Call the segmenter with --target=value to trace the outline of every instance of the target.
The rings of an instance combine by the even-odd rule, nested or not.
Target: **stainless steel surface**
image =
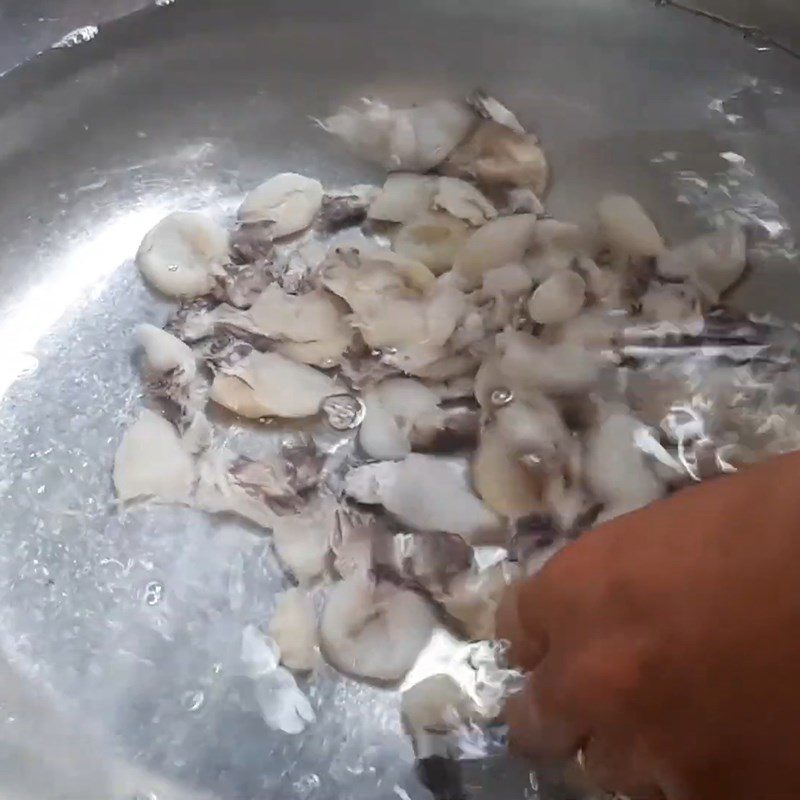
[[[345,153],[308,120],[363,94],[410,102],[484,86],[496,93],[540,133],[554,165],[555,185],[548,203],[553,213],[581,219],[604,190],[627,190],[649,205],[669,238],[702,229],[719,214],[738,208],[751,222],[762,253],[741,303],[799,320],[800,276],[790,228],[800,226],[800,61],[705,20],[633,0],[420,0],[389,4],[363,0],[316,3],[309,0],[179,0],[102,26],[91,42],[47,52],[0,80],[0,328],[4,350],[0,365],[0,483],[4,497],[0,533],[0,642],[15,674],[2,682],[0,791],[11,797],[125,798],[215,796],[222,800],[426,797],[413,775],[410,746],[401,732],[393,695],[326,675],[310,690],[320,721],[308,734],[295,738],[267,730],[258,715],[251,689],[238,673],[239,638],[244,624],[263,621],[283,580],[267,543],[238,525],[177,508],[116,509],[109,472],[116,443],[140,398],[130,333],[139,320],[162,321],[168,306],[144,288],[129,261],[143,232],[170,208],[202,208],[226,214],[244,190],[278,169],[305,172],[333,185],[379,177]],[[505,767],[491,762],[468,776],[475,797],[534,797],[525,768],[518,768],[520,782],[498,777]]]

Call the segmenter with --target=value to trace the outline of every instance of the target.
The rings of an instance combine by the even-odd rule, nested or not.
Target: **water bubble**
[[[329,425],[335,430],[343,431],[353,429],[359,426],[365,417],[365,406],[361,399],[353,395],[346,394],[330,395],[321,402],[320,409],[327,419]]]
[[[205,702],[205,696],[203,690],[190,690],[184,694],[181,701],[183,706],[190,712],[198,712]]]
[[[155,606],[163,599],[164,591],[164,585],[159,581],[151,581],[146,586],[144,592],[144,599],[146,604],[150,606]]]
[[[303,800],[315,792],[321,784],[320,777],[312,772],[303,776],[293,783],[293,788],[297,797]]]
[[[490,399],[491,404],[496,407],[502,407],[511,403],[514,398],[513,393],[508,387],[500,387],[495,389],[491,392]]]

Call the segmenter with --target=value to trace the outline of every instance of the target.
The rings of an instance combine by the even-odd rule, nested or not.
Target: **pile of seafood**
[[[215,514],[236,514],[268,535],[292,585],[278,598],[273,618],[243,631],[242,657],[259,681],[260,704],[269,725],[296,734],[315,718],[295,676],[315,672],[323,659],[347,676],[403,689],[402,711],[419,753],[437,752],[436,736],[497,717],[514,675],[499,665],[493,616],[508,581],[537,569],[550,554],[593,525],[637,509],[686,485],[799,443],[796,408],[776,405],[768,421],[754,412],[754,393],[774,385],[781,359],[768,357],[773,326],[730,311],[722,300],[747,275],[748,237],[736,224],[679,244],[667,243],[644,208],[631,196],[612,194],[599,199],[592,227],[550,218],[543,202],[549,179],[547,160],[538,140],[497,100],[478,91],[464,102],[441,100],[409,108],[391,108],[377,100],[342,110],[318,123],[359,155],[387,170],[385,183],[330,191],[313,178],[293,173],[275,175],[246,195],[230,228],[198,212],[173,212],[147,234],[135,260],[146,282],[179,304],[163,329],[144,323],[135,332],[149,403],[122,438],[114,461],[114,482],[119,500],[185,504]],[[255,452],[238,452],[225,432],[235,425],[259,436]],[[762,379],[744,384],[741,370],[760,365]]]

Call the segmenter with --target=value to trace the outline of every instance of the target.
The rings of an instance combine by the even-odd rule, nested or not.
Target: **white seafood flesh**
[[[426,601],[417,594],[385,582],[377,583],[366,577],[355,575],[333,585],[328,594],[320,622],[320,641],[324,656],[337,668],[347,673],[382,682],[395,682],[401,680],[411,667],[431,636],[435,622],[434,614]]]
[[[365,393],[364,400],[366,414],[359,431],[359,443],[368,456],[378,459],[395,459],[402,458],[411,452],[411,434],[415,429],[422,434],[435,430],[442,422],[443,414],[439,406],[439,397],[435,392],[417,380],[402,378],[386,379]]]
[[[471,225],[477,227],[497,217],[497,210],[481,191],[466,181],[456,178],[443,176],[438,179],[435,196],[433,198],[433,207],[465,221]]]
[[[597,205],[597,214],[600,226],[600,235],[603,241],[614,253],[635,258],[659,256],[664,250],[664,242],[655,225],[640,204],[632,197],[625,195],[606,195]]]
[[[438,100],[410,108],[393,109],[379,101],[365,99],[363,111],[345,107],[335,114],[321,121],[322,128],[343,140],[356,155],[380,165],[389,170],[407,170],[425,172],[443,161],[468,133],[474,124],[474,115],[465,105],[445,100]]]
[[[404,523],[418,530],[441,531],[458,534],[470,542],[495,537],[502,526],[499,518],[471,490],[467,465],[458,460],[419,454],[411,454],[401,461],[365,465],[351,470],[345,478],[345,491],[357,501],[369,504],[380,504]]]
[[[146,280],[164,294],[173,297],[197,297],[210,292],[216,284],[216,277],[228,258],[228,234],[220,225],[205,215],[194,212],[174,212],[161,221],[144,237],[136,257],[137,266]]]
[[[475,640],[495,639],[496,616],[500,600],[506,589],[517,575],[516,566],[507,562],[501,562],[483,569],[476,568],[457,577],[453,580],[447,592],[436,596],[447,612],[461,623],[468,638]]]
[[[529,315],[534,322],[545,324],[562,323],[576,316],[584,306],[586,285],[582,277],[573,271],[566,270],[552,275],[543,282],[533,293],[528,303]]]
[[[272,522],[272,539],[275,551],[281,563],[301,585],[309,585],[318,580],[326,570],[336,524],[337,503],[330,497],[321,497],[314,501],[302,513],[279,517]]]
[[[406,723],[413,733],[417,736],[422,733],[444,733],[456,729],[475,715],[475,708],[469,697],[455,680],[448,674],[437,674],[424,679],[404,691],[401,700],[401,712]]]
[[[512,263],[519,263],[532,240],[536,225],[536,216],[531,214],[521,214],[508,217],[495,219],[478,229],[469,237],[456,257],[453,267],[454,272],[462,278],[468,288],[473,288],[481,284],[485,274],[496,268]]]
[[[368,214],[369,218],[380,221],[404,223],[430,210],[438,185],[436,177],[404,172],[397,172],[389,175],[380,191],[369,206]]]
[[[273,283],[263,291],[254,302],[248,313],[259,333],[284,340],[276,347],[279,351],[296,360],[320,366],[330,366],[330,361],[338,359],[350,344],[354,333],[347,321],[341,302],[324,290],[314,290],[304,294],[292,295]]]
[[[271,222],[269,232],[272,237],[279,238],[295,233],[308,227],[321,208],[323,196],[323,187],[319,181],[294,173],[281,173],[263,183],[251,191],[245,198],[238,212],[239,219],[244,223]]]
[[[530,292],[533,285],[533,279],[527,269],[521,264],[511,263],[492,270],[483,275],[483,282],[482,291],[485,296],[492,297],[499,297],[503,296],[516,297]]]
[[[480,187],[523,187],[532,189],[537,196],[541,197],[547,187],[549,172],[547,161],[535,135],[527,133],[521,133],[493,120],[483,120],[476,128],[450,155],[440,167],[442,174],[476,180]]]
[[[115,455],[113,477],[117,496],[122,502],[145,497],[164,502],[188,502],[195,479],[194,463],[173,426],[156,412],[145,409],[140,414],[135,423],[125,432]]]
[[[528,391],[521,399],[516,399],[496,410],[494,415],[498,434],[504,439],[507,445],[518,455],[535,455],[541,462],[552,462],[563,452],[570,435],[556,404],[543,395]]]
[[[467,223],[450,214],[439,212],[430,212],[415,218],[403,225],[396,235],[393,244],[396,251],[402,255],[420,261],[428,266],[434,274],[439,275],[452,267],[457,254],[463,246],[469,235],[470,230]]]
[[[580,347],[568,344],[546,345],[530,335],[522,332],[509,330],[498,336],[502,354],[499,364],[500,371],[506,376],[525,387],[548,393],[577,392],[582,391],[594,384],[599,375],[600,363],[596,355]]]
[[[642,424],[626,413],[611,412],[591,434],[588,441],[586,465],[587,482],[596,496],[606,503],[604,519],[639,508],[661,497],[665,487],[648,466],[644,453],[635,445],[634,432]]]
[[[306,591],[298,587],[292,587],[279,595],[269,625],[269,633],[280,649],[280,661],[288,668],[300,671],[308,671],[314,668],[318,660],[318,649],[317,624],[313,601]]]
[[[295,418],[312,416],[318,413],[322,399],[337,392],[336,383],[332,378],[307,365],[297,363],[277,353],[263,353],[255,351],[236,364],[231,373],[220,372],[215,378],[211,388],[210,399],[242,416],[252,418],[272,417]]]
[[[494,427],[488,427],[483,431],[478,448],[473,459],[472,474],[475,490],[487,506],[500,515],[513,519],[521,518],[542,510],[542,483],[539,477],[525,467],[505,440]]]
[[[147,367],[152,373],[161,374],[174,371],[179,375],[182,382],[191,382],[197,374],[197,366],[195,357],[190,347],[173,335],[153,325],[145,323],[136,327],[135,336],[137,343],[143,348]]]
[[[691,280],[711,302],[716,302],[722,294],[740,278],[746,266],[747,256],[747,246],[745,233],[742,228],[730,227],[694,239],[662,254],[658,261],[658,272],[666,277]]]

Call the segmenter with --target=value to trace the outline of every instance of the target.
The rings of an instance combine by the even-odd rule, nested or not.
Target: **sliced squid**
[[[333,585],[329,591],[320,622],[320,641],[323,654],[336,668],[346,673],[381,682],[397,682],[403,678],[427,643],[434,629],[435,617],[427,602],[417,594],[386,582],[375,582],[370,578],[355,575]]]
[[[487,640],[495,638],[495,622],[499,603],[508,586],[517,577],[518,571],[514,565],[503,561],[482,569],[476,565],[474,569],[454,578],[446,593],[435,596],[448,613],[461,624],[467,637],[472,640]]]
[[[454,272],[463,279],[468,288],[473,288],[481,284],[485,274],[496,268],[512,263],[519,263],[532,241],[536,225],[536,216],[528,214],[521,214],[493,220],[472,233],[456,257],[453,267]]]
[[[530,335],[522,332],[509,330],[498,336],[502,354],[498,367],[504,375],[526,388],[549,393],[568,393],[584,391],[595,383],[599,377],[600,363],[597,355],[580,347],[568,344],[546,345]]]
[[[205,215],[194,212],[174,212],[161,221],[144,237],[136,257],[137,266],[146,280],[162,293],[169,296],[191,298],[209,293],[216,286],[216,277],[228,259],[228,234],[220,225]]]
[[[532,189],[537,196],[541,197],[547,187],[549,172],[547,161],[535,135],[527,133],[521,133],[493,120],[483,120],[473,131],[449,156],[439,169],[445,175],[474,180],[480,185],[488,188],[499,187],[526,187]]]
[[[256,329],[261,335],[282,340],[276,347],[278,351],[298,361],[324,367],[328,367],[338,360],[351,343],[353,336],[353,330],[347,321],[341,301],[323,290],[316,290],[298,295],[291,294],[273,284],[264,290],[254,302],[248,313]]]
[[[440,177],[436,184],[436,192],[433,198],[432,203],[434,208],[443,211],[476,227],[481,225],[497,217],[497,210],[481,191],[471,184],[458,178],[448,177]]]
[[[401,700],[401,713],[407,726],[416,738],[425,733],[433,733],[440,734],[455,730],[476,715],[474,704],[464,690],[449,674],[437,674],[425,678],[404,691]]]
[[[276,554],[284,568],[302,585],[310,585],[317,581],[327,569],[331,550],[331,544],[335,533],[337,504],[333,498],[321,496],[314,500],[299,514],[279,517],[272,522],[272,539]]]
[[[437,282],[428,268],[420,262],[385,251],[340,251],[330,259],[323,273],[323,281],[328,288],[346,301],[353,311],[351,320],[370,347],[403,349],[423,347],[424,358],[416,363],[423,366],[441,357],[440,349],[454,331],[466,307],[466,299],[462,293],[448,284]],[[402,367],[410,373],[414,369]]]
[[[424,172],[442,162],[468,133],[474,124],[474,115],[465,105],[445,100],[437,100],[412,108],[393,109],[379,101],[365,99],[363,111],[346,107],[320,122],[323,129],[342,139],[356,155],[380,165],[389,170],[406,170]]]
[[[635,444],[634,432],[641,424],[627,413],[611,412],[591,433],[588,440],[586,464],[586,478],[591,490],[605,505],[601,520],[637,509],[663,496],[665,487],[649,467],[644,454]]]
[[[443,423],[444,417],[437,394],[420,382],[412,379],[392,378],[382,382],[364,394],[365,416],[359,431],[359,443],[368,456],[381,460],[402,458],[410,453],[412,436],[416,430],[417,437],[431,436]]]
[[[438,187],[437,178],[408,172],[395,172],[388,176],[381,190],[369,206],[368,215],[370,219],[387,222],[404,223],[429,211]]]
[[[530,292],[533,285],[533,280],[528,270],[521,264],[511,263],[492,270],[483,275],[482,293],[486,296],[495,298],[504,296],[514,298]]]
[[[144,409],[131,427],[125,432],[116,453],[114,461],[113,478],[117,496],[122,502],[142,498],[156,499],[163,502],[188,502],[195,480],[195,470],[193,460],[183,445],[174,427],[156,412]]]
[[[366,184],[358,184],[342,192],[327,192],[323,198],[315,228],[323,232],[333,233],[345,228],[361,224],[367,217],[369,207],[378,195],[380,190],[374,186]]]
[[[471,106],[479,115],[485,119],[490,119],[520,134],[524,134],[525,131],[522,125],[512,111],[495,98],[481,91],[474,91],[467,100]]]
[[[537,461],[550,465],[561,457],[570,438],[570,434],[563,420],[557,405],[542,394],[526,392],[523,398],[515,399],[511,402],[495,410],[494,414],[497,433],[515,454],[536,456]]]
[[[664,250],[664,242],[655,225],[640,204],[632,197],[625,195],[606,195],[597,205],[597,216],[599,221],[601,239],[615,254],[636,258],[659,256]]]
[[[191,382],[197,374],[197,366],[195,357],[190,347],[173,335],[155,326],[145,323],[136,327],[135,336],[137,343],[143,348],[147,367],[152,373],[159,374],[174,372],[179,375],[182,382]]]
[[[318,643],[316,615],[312,599],[304,589],[294,586],[278,596],[275,609],[270,620],[268,632],[278,645],[280,652],[280,662],[290,669],[301,671],[311,671],[318,663]]]
[[[710,302],[714,302],[741,277],[746,267],[747,259],[747,242],[744,230],[737,227],[730,227],[697,238],[663,253],[658,260],[658,270],[661,275],[674,279],[690,279]]]
[[[514,451],[493,426],[485,429],[482,434],[479,445],[472,462],[472,476],[475,489],[486,505],[498,514],[513,520],[531,515],[542,510],[542,481],[534,472],[525,468]]]
[[[213,401],[244,417],[254,418],[271,417],[298,418],[316,415],[324,398],[337,392],[337,385],[332,378],[307,365],[297,363],[277,353],[262,353],[254,351],[231,369],[231,373],[219,372],[213,382],[210,396]]]
[[[586,244],[584,234],[577,225],[553,219],[541,219],[535,225],[528,252],[524,259],[524,263],[532,278],[540,283],[557,273],[569,269],[579,262]]]
[[[294,173],[281,173],[263,183],[251,191],[245,198],[238,212],[239,219],[245,224],[262,223],[270,223],[268,231],[271,238],[279,238],[296,233],[309,227],[322,206],[323,196],[323,187],[319,181]]]
[[[397,253],[425,263],[436,276],[452,268],[455,259],[468,237],[471,230],[465,221],[449,214],[440,212],[430,212],[414,218],[401,227],[394,239],[394,248]]]
[[[497,537],[502,528],[501,520],[471,490],[467,465],[460,460],[412,453],[402,461],[363,465],[351,470],[345,478],[345,492],[357,501],[368,504],[379,504],[405,524],[422,531],[442,531],[457,534],[470,541],[490,540]]]
[[[528,303],[529,315],[534,322],[545,324],[553,324],[562,323],[578,315],[585,302],[586,286],[584,279],[574,271],[566,270],[551,275],[533,293]]]

